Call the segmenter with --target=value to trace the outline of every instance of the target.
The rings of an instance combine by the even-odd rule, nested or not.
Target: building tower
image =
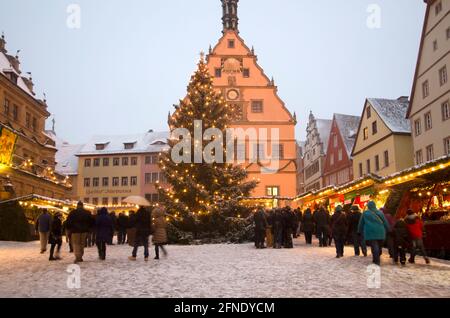
[[[223,16],[222,20],[223,22],[223,33],[227,32],[226,31],[230,30],[234,31],[238,33],[238,20],[239,22],[237,11],[238,5],[238,1],[240,0],[220,0],[222,1],[223,12]]]

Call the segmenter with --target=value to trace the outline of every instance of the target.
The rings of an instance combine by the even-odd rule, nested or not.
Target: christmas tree
[[[227,217],[237,217],[241,212],[242,208],[239,204],[239,198],[248,196],[257,184],[257,181],[247,181],[247,172],[239,166],[226,162],[226,142],[222,139],[219,144],[224,157],[221,162],[206,163],[204,159],[198,164],[194,153],[200,149],[206,157],[208,152],[218,158],[222,157],[217,152],[217,148],[207,150],[208,141],[202,139],[193,142],[189,149],[184,151],[183,155],[189,159],[180,163],[172,158],[172,151],[180,141],[177,137],[169,140],[170,150],[160,156],[160,166],[171,188],[166,190],[159,186],[159,192],[164,205],[178,227],[192,232],[211,231],[222,221]],[[212,78],[209,74],[207,66],[202,55],[197,69],[188,86],[187,97],[175,106],[175,112],[169,116],[169,126],[172,132],[178,128],[186,129],[191,136],[195,135],[194,130],[200,128],[204,132],[209,128],[219,129],[225,140],[226,130],[230,125],[235,113],[233,107],[227,104],[222,95],[214,90]]]

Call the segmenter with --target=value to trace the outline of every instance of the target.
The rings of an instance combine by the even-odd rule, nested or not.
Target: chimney
[[[2,32],[2,34],[0,38],[0,52],[5,53],[7,52],[6,47],[6,42],[4,34]]]
[[[18,55],[15,56],[15,57],[11,55],[7,55],[9,62],[13,68],[14,68],[16,72],[20,74],[21,73],[20,68],[20,63]]]
[[[33,92],[34,86],[34,85],[31,75],[31,73],[27,73],[31,76],[29,78],[23,77],[22,78],[27,87],[33,95],[35,95],[34,90]]]

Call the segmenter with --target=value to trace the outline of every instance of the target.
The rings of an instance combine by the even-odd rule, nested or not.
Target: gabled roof
[[[394,133],[411,133],[411,128],[410,121],[406,118],[406,114],[409,106],[409,101],[405,98],[400,98],[395,100],[387,99],[383,99],[371,98],[367,100],[372,106],[389,129]]]
[[[350,157],[355,142],[358,131],[358,127],[361,119],[362,118],[358,116],[339,114],[334,114],[334,118],[335,120],[346,148],[348,154]]]
[[[164,151],[168,149],[167,141],[170,136],[170,132],[149,132],[144,134],[126,135],[116,135],[118,136],[105,135],[93,136],[77,153],[78,156],[93,155],[120,154],[150,153],[153,152],[155,153]],[[134,149],[125,149],[124,145],[130,143],[135,143]],[[96,144],[104,144],[105,148],[101,150],[97,150]]]

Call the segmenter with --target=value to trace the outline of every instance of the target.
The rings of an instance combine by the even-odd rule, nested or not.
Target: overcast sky
[[[215,44],[221,35],[221,0],[2,0],[0,4],[0,31],[5,31],[9,53],[15,53],[19,48],[23,72],[32,71],[38,97],[46,92],[50,112],[56,117],[56,134],[72,143],[83,143],[94,134],[121,134],[145,132],[150,129],[167,130],[167,114],[185,93],[190,76],[196,67],[200,52]],[[319,117],[332,119],[332,112],[360,115],[366,97],[395,98],[410,94],[425,9],[424,0],[324,0],[320,1],[298,0],[239,0],[240,34],[249,46],[254,45],[259,62],[269,77],[273,76],[279,88],[279,94],[291,111],[298,116],[297,139],[304,139],[306,122],[310,109]],[[81,10],[81,28],[69,29],[67,7],[75,2]],[[368,7],[375,3],[381,10],[381,28],[369,28],[367,22],[369,16]]]

